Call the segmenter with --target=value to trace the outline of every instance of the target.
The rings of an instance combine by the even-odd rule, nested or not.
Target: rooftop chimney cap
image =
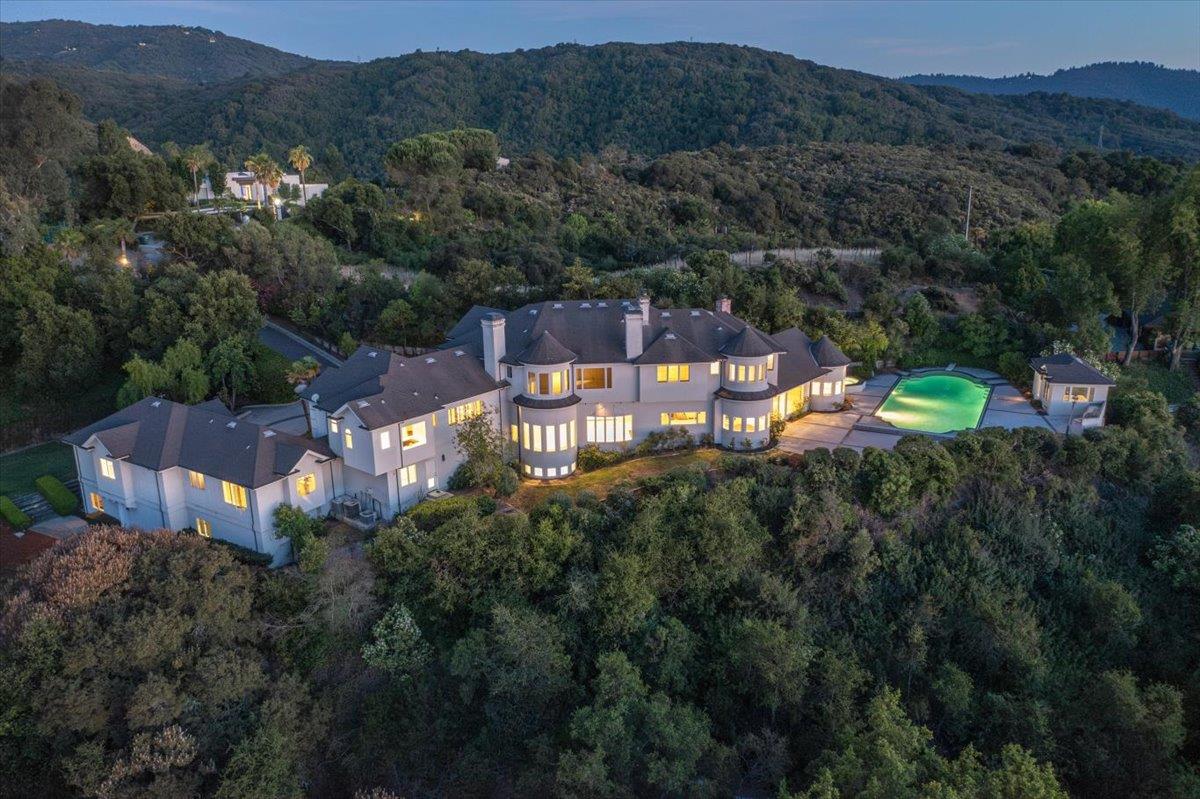
[[[504,315],[498,312],[493,311],[487,313],[482,317],[484,321],[493,323],[504,322],[505,318]]]

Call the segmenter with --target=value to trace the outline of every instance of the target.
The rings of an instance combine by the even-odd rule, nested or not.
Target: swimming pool
[[[938,434],[974,428],[978,425],[991,391],[990,387],[968,377],[945,373],[935,373],[925,375],[904,377],[893,388],[875,415],[898,428]]]

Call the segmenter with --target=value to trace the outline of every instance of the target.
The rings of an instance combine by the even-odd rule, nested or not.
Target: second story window
[[[189,470],[188,474],[189,476],[189,483],[193,488],[201,490],[205,489],[205,476],[201,473]]]
[[[657,367],[657,383],[690,382],[690,364],[662,364]]]
[[[426,426],[424,421],[408,425],[403,426],[402,431],[402,449],[407,450],[427,443]]]
[[[456,425],[469,419],[482,415],[483,411],[483,404],[481,399],[455,406],[447,409],[447,419],[450,425]]]
[[[765,379],[766,366],[763,364],[752,364],[750,365],[727,363],[727,379],[731,382],[750,382],[761,381]]]
[[[349,450],[353,449],[353,438],[351,429],[347,428],[343,431],[343,440],[345,449]]]
[[[385,430],[380,433],[380,446],[381,450],[385,450],[390,449],[391,445],[390,431]]]
[[[612,367],[575,368],[575,389],[608,389],[612,387]]]
[[[529,372],[527,376],[527,396],[559,394],[569,387],[569,372],[565,370],[558,370],[553,372]]]
[[[297,493],[301,496],[308,496],[315,492],[316,488],[316,481],[314,473],[309,473],[298,478],[296,483]]]
[[[247,494],[245,487],[226,481],[222,481],[222,488],[224,501],[228,504],[239,509],[244,509],[248,507]]]
[[[101,457],[99,460],[100,471],[103,476],[109,479],[115,479],[115,464],[113,460]]]
[[[339,420],[330,416],[329,423],[329,430],[331,434],[336,435],[339,433]]]
[[[766,369],[769,371],[775,369],[775,354],[769,354],[767,360]]]

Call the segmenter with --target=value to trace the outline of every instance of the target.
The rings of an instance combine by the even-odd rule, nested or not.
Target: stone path
[[[781,450],[799,453],[822,447],[830,449],[846,447],[861,451],[867,447],[891,450],[903,435],[922,434],[911,431],[881,429],[886,423],[873,416],[899,377],[895,374],[881,374],[868,379],[859,387],[851,389],[852,410],[832,413],[811,413],[787,425],[780,438],[779,446]],[[993,388],[979,427],[1000,427],[1010,430],[1023,427],[1036,427],[1063,432],[1054,422],[1039,414],[1022,393],[996,373],[981,369],[960,367],[956,370],[981,380]],[[913,370],[917,373],[927,370]]]

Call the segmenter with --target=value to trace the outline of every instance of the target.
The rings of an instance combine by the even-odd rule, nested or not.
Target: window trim
[[[224,502],[240,510],[244,510],[248,508],[248,492],[246,487],[228,481],[222,480],[222,490]]]
[[[101,456],[99,459],[100,475],[107,479],[116,480],[115,460]]]

